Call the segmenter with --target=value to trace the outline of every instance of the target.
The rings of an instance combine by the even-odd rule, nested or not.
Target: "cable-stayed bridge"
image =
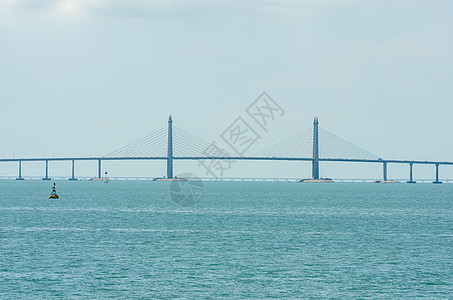
[[[167,164],[167,179],[174,179],[173,168],[176,160],[197,160],[205,166],[205,161],[211,161],[208,166],[213,167],[212,161],[230,162],[244,160],[277,161],[312,161],[312,179],[320,179],[320,162],[378,163],[382,164],[383,170],[382,181],[388,181],[387,164],[407,164],[409,168],[409,183],[416,183],[413,179],[413,165],[415,164],[435,166],[435,183],[439,183],[439,165],[453,165],[450,161],[395,160],[384,159],[355,145],[320,127],[318,118],[314,119],[313,127],[298,133],[275,144],[250,155],[238,152],[231,153],[219,148],[213,143],[209,143],[188,132],[174,125],[170,115],[168,125],[155,131],[148,135],[100,157],[20,158],[2,158],[0,162],[18,162],[18,175],[17,180],[23,180],[22,169],[22,162],[40,161],[45,162],[45,176],[42,180],[49,180],[49,161],[72,161],[72,172],[70,180],[78,180],[75,176],[75,161],[98,161],[98,178],[101,178],[102,161],[139,160],[165,160]],[[231,131],[230,136],[235,142],[244,143],[244,139],[240,135],[241,131]]]

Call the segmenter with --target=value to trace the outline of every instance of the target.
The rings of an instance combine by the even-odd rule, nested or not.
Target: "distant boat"
[[[51,194],[49,195],[49,199],[58,199],[59,197],[56,193],[56,188],[55,183],[54,181],[54,185],[53,185]]]

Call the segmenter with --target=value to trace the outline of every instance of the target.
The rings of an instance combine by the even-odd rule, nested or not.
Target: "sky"
[[[453,142],[451,137],[453,102],[453,2],[447,1],[277,0],[222,1],[142,0],[0,0],[0,158],[39,157],[101,156],[165,126],[169,115],[173,115],[174,125],[208,142],[215,141],[227,148],[220,135],[239,117],[247,118],[246,110],[265,90],[284,111],[284,115],[274,120],[268,130],[259,132],[261,139],[252,146],[250,154],[311,127],[315,116],[319,117],[321,127],[383,158],[453,161]],[[234,165],[224,177],[310,177],[310,163],[288,163],[242,162]],[[165,174],[165,162],[113,163],[103,164],[112,176],[159,176]],[[378,177],[382,173],[380,165],[350,165],[321,163],[321,177]],[[203,176],[205,172],[194,162],[176,162],[175,173],[190,172]],[[76,174],[85,176],[96,175],[95,163],[79,163]],[[23,164],[24,175],[40,175],[43,171],[42,163]],[[53,163],[50,174],[69,175],[70,163]],[[17,163],[0,163],[0,172],[5,175],[17,175]],[[389,176],[408,177],[408,166],[391,166]],[[415,177],[434,177],[434,168],[416,166]],[[442,167],[441,177],[453,178],[453,167]]]

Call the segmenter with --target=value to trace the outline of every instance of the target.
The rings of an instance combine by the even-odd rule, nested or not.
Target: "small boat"
[[[58,199],[59,197],[56,193],[56,189],[55,182],[53,188],[52,186],[52,191],[50,195],[49,194],[49,199]]]

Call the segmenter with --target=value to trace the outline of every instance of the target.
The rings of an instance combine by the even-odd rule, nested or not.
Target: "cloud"
[[[227,1],[221,0],[116,0],[0,0],[0,15],[13,15],[17,12],[45,13],[46,17],[89,16],[111,18],[136,19],[165,19],[169,20],[176,18],[196,20],[227,20],[233,22],[238,19],[246,20],[259,18],[259,22],[267,23],[274,22],[290,24],[309,23],[313,20],[322,19],[328,24],[330,19],[334,19],[339,15],[347,16],[356,14],[363,16],[365,23],[367,14],[382,15],[396,11],[403,11],[406,16],[412,9],[431,10],[435,8],[446,11],[451,8],[451,4],[446,0],[439,0],[435,6],[427,0],[412,0],[382,1],[372,0],[368,1],[356,0],[231,0]]]
[[[325,1],[307,0],[303,1],[289,0],[252,0],[246,1],[234,0],[230,1],[202,0],[187,1],[183,0],[154,0],[150,1],[142,0],[130,0],[126,1],[120,0],[8,0],[0,3],[0,11],[14,11],[21,10],[37,12],[54,12],[88,14],[98,14],[123,17],[146,18],[152,18],[162,16],[191,16],[195,17],[203,15],[209,18],[210,14],[219,15],[245,13],[256,13],[279,16],[292,16],[304,14],[313,14],[315,11],[329,7],[348,4],[357,0],[329,0]]]
[[[410,2],[406,0],[402,0],[389,2],[383,1],[339,0],[234,0],[227,1],[217,0],[130,0],[126,1],[122,0],[3,0],[0,3],[0,11],[28,10],[35,11],[65,11],[69,10],[73,12],[86,13],[112,13],[116,15],[145,17],[144,16],[154,17],[157,14],[179,14],[189,12],[195,13],[200,12],[209,12],[217,14],[221,14],[231,12],[256,12],[288,16],[303,13],[315,13],[320,11],[333,10],[339,7],[361,8],[365,7],[374,8],[390,8],[400,5],[433,5],[427,0],[414,0]],[[438,5],[449,4],[448,0],[438,0]]]

